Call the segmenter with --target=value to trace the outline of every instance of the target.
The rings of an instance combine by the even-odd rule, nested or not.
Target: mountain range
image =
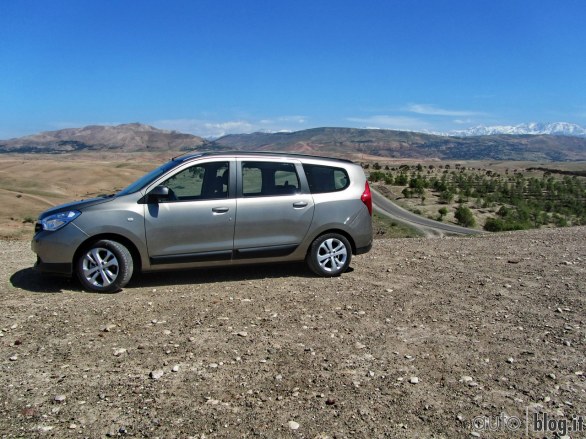
[[[479,126],[463,130],[455,130],[444,133],[433,133],[435,134],[453,136],[460,136],[465,137],[503,134],[516,135],[540,135],[544,134],[548,135],[586,137],[586,128],[579,125],[565,122],[545,123],[540,123],[533,122],[516,125],[502,126]]]
[[[54,154],[90,151],[131,152],[148,151],[172,151],[237,150],[284,151],[347,157],[356,159],[377,157],[420,159],[461,160],[483,160],[572,161],[586,160],[586,137],[564,135],[511,133],[468,136],[463,135],[451,136],[393,130],[342,128],[316,128],[293,132],[238,134],[229,135],[213,140],[207,140],[194,135],[160,129],[139,123],[112,126],[95,125],[47,132],[4,141],[0,140],[0,153],[45,153]]]

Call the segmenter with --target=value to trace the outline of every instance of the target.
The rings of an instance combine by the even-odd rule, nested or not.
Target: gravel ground
[[[139,276],[122,293],[107,295],[84,293],[74,281],[40,276],[31,270],[34,258],[27,242],[0,241],[1,292],[0,339],[0,437],[116,437],[407,438],[524,437],[527,426],[530,437],[556,437],[551,433],[537,433],[531,420],[544,414],[562,421],[586,413],[585,349],[586,227],[510,233],[469,238],[377,240],[371,253],[354,258],[349,272],[335,279],[313,278],[303,265],[205,270]],[[481,416],[492,425],[494,432],[477,423]]]

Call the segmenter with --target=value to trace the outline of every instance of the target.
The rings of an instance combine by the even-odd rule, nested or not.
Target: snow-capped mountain
[[[464,137],[503,134],[518,135],[537,135],[542,134],[581,137],[586,137],[586,128],[576,124],[564,122],[546,123],[538,123],[533,122],[510,126],[479,126],[463,130],[455,130],[444,134],[446,135]]]

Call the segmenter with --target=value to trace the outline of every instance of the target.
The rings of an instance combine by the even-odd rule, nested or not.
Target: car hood
[[[101,197],[83,200],[73,202],[56,206],[41,213],[39,217],[40,221],[48,216],[65,211],[74,210],[82,211],[85,208],[99,204],[108,202],[112,201],[116,197],[112,196],[104,196],[106,197]]]

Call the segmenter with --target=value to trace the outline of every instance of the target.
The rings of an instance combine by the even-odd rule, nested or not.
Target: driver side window
[[[185,201],[215,199],[227,198],[229,185],[229,162],[210,162],[189,167],[183,170],[166,180],[163,184],[169,188],[169,201]]]

